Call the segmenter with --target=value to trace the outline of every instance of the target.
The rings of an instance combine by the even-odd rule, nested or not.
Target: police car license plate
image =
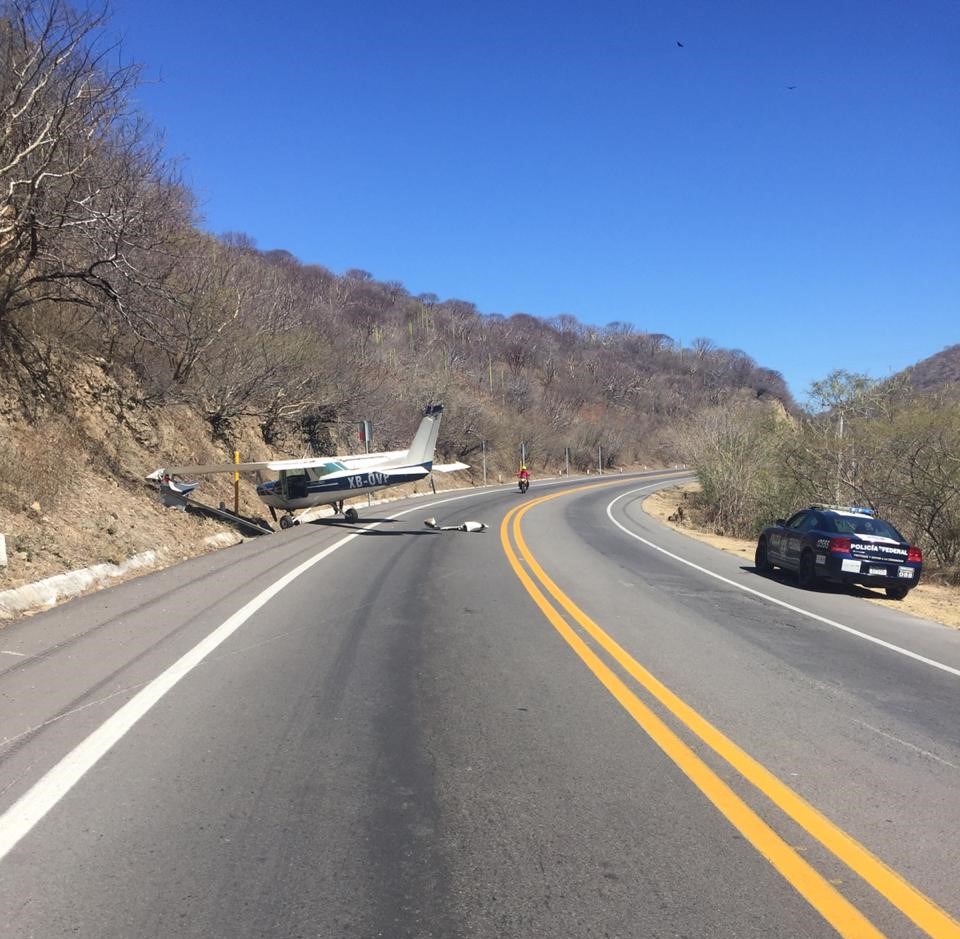
[[[888,573],[886,567],[875,567],[871,566],[869,569],[869,575],[874,576],[884,576]]]
[[[912,579],[914,574],[913,568],[903,567],[898,567],[898,577],[906,579]]]

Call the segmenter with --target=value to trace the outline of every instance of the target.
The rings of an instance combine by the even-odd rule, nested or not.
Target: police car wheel
[[[798,585],[801,589],[812,589],[815,587],[816,579],[813,554],[809,551],[805,551],[801,556],[797,573]]]
[[[767,550],[767,545],[765,540],[761,539],[758,543],[755,555],[755,570],[760,573],[766,574],[773,570],[773,565],[769,562]]]
[[[887,597],[894,600],[903,600],[909,592],[910,588],[900,585],[893,585],[885,587],[885,592]]]

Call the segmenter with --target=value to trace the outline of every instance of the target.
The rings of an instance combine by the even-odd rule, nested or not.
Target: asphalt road
[[[787,578],[762,578],[746,563],[662,528],[641,512],[640,501],[661,476],[534,483],[526,497],[506,487],[373,507],[357,524],[314,524],[250,542],[83,598],[0,630],[0,935],[7,937],[224,937],[411,937],[517,939],[580,937],[959,937],[960,903],[960,632],[888,611],[844,591],[802,592]],[[446,525],[477,518],[491,526],[481,534],[431,531],[422,524],[429,515]]]

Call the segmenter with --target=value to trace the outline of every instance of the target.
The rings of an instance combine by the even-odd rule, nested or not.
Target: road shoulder
[[[683,512],[683,518],[677,518],[689,497],[689,493],[697,491],[698,483],[689,483],[659,490],[646,498],[643,503],[643,510],[656,520],[678,532],[706,544],[752,562],[756,545],[755,541],[723,536],[695,528]],[[940,623],[954,629],[960,629],[960,589],[922,581],[903,601],[894,601],[864,589],[864,598],[874,603],[918,617]]]

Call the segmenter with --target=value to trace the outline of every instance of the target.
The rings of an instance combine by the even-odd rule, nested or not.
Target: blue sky
[[[136,94],[198,197],[207,230],[246,232],[264,249],[280,248],[339,273],[356,266],[419,293],[470,300],[484,313],[572,314],[587,323],[624,322],[689,343],[698,336],[746,353],[783,373],[795,396],[836,367],[883,377],[960,340],[960,7],[954,0],[759,2],[398,2],[238,2],[114,0],[112,29],[122,36],[125,57],[143,63],[148,83]]]

